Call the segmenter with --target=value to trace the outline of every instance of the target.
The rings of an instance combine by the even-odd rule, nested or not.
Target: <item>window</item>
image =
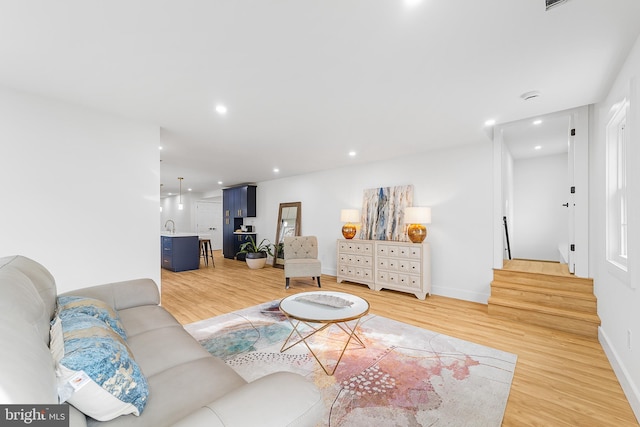
[[[607,214],[606,218],[607,226],[607,259],[609,263],[622,272],[627,273],[627,149],[629,137],[627,126],[627,117],[630,104],[625,100],[619,104],[607,127]]]

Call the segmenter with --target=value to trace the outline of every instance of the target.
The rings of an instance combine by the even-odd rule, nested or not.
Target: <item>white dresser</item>
[[[428,243],[419,244],[408,242],[352,239],[348,240],[340,239],[337,243],[337,282],[348,281],[365,284],[372,290],[391,289],[415,294],[420,299],[425,299],[430,292],[431,284],[430,248]]]

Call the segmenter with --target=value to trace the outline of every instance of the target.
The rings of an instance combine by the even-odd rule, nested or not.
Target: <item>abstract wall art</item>
[[[361,213],[361,218],[362,226],[360,234],[360,239],[377,240],[408,241],[408,239],[404,229],[403,216],[405,208],[413,204],[413,185],[404,185],[406,186],[383,187],[364,190],[363,203]]]

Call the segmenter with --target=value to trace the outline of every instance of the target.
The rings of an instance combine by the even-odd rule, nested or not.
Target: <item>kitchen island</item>
[[[161,267],[175,272],[199,269],[200,260],[199,245],[199,238],[197,234],[193,233],[161,233]]]

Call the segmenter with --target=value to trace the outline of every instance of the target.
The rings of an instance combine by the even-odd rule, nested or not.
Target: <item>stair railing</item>
[[[508,228],[507,217],[505,216],[503,216],[503,220],[505,232],[506,242],[506,249],[508,253],[508,259],[510,260],[512,259],[511,254],[510,244],[509,237]]]

